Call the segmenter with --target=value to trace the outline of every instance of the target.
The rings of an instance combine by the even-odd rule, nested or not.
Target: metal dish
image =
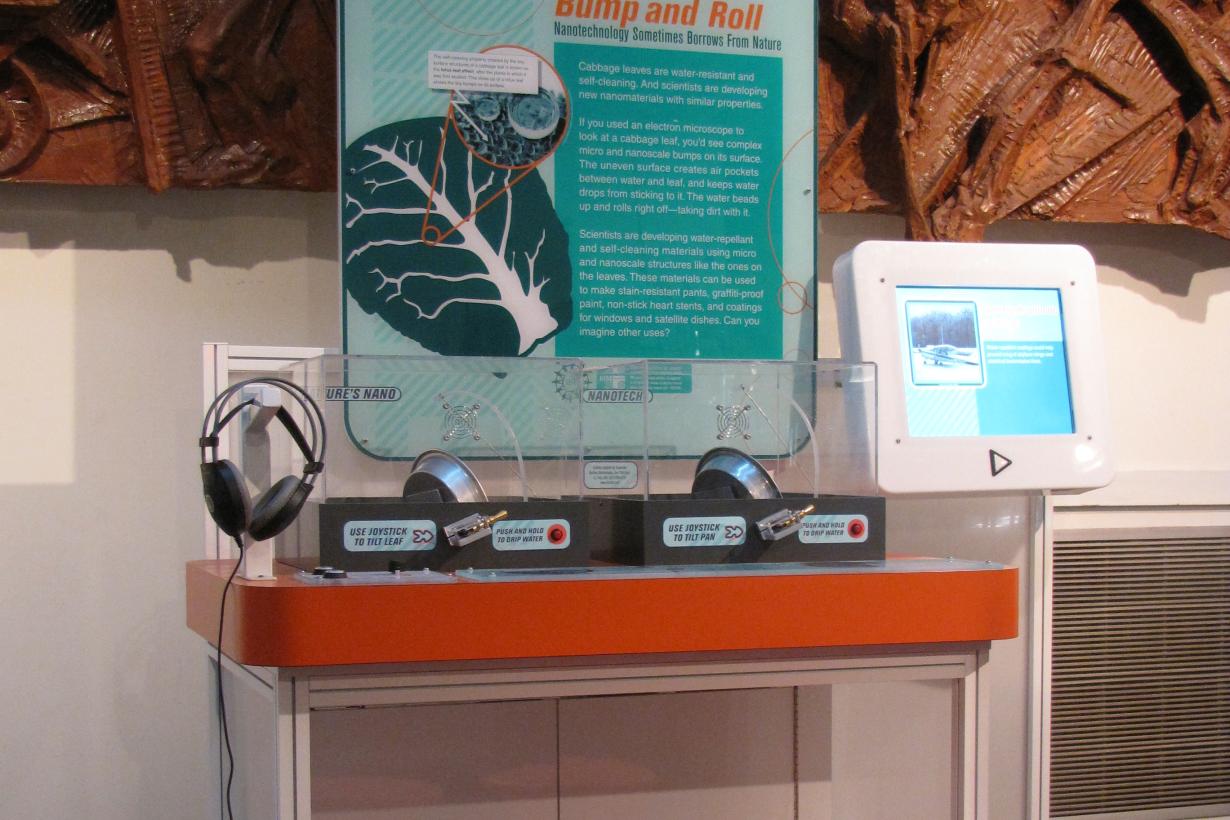
[[[403,497],[425,492],[437,491],[446,502],[486,502],[487,497],[479,481],[461,459],[445,451],[432,449],[423,452],[415,460],[411,473],[404,484]]]
[[[725,488],[730,490],[738,499],[779,499],[782,495],[766,469],[754,458],[736,449],[725,447],[716,447],[705,453],[698,462],[692,486],[692,495],[705,494]]]

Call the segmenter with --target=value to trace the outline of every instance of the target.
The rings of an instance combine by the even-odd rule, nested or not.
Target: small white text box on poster
[[[533,94],[539,92],[539,60],[528,52],[503,52],[496,54],[462,52],[430,51],[428,60],[429,86],[433,89],[515,93],[520,94]]]

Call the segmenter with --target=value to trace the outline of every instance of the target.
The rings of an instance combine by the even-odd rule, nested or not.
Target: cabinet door
[[[560,819],[565,820],[667,817],[744,820],[794,817],[793,722],[793,689],[772,689],[624,696],[567,700],[560,703]]]
[[[954,786],[954,689],[951,680],[865,683],[799,687],[798,707],[799,820],[898,820],[902,818],[947,818],[952,816],[952,790]]]
[[[311,762],[312,817],[317,819],[378,820],[412,817],[421,820],[550,820],[557,818],[556,779],[556,707],[554,701],[537,700],[500,703],[477,703],[321,711],[312,713]]]

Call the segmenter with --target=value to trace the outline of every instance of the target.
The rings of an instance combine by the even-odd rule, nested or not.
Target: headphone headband
[[[223,531],[237,538],[245,531],[258,541],[272,538],[291,524],[312,491],[316,478],[323,471],[327,440],[324,416],[319,406],[303,388],[285,379],[274,377],[256,377],[237,382],[216,395],[205,413],[198,443],[201,453],[201,468],[205,501],[211,516]],[[293,416],[281,403],[275,414],[306,460],[300,478],[287,476],[276,482],[252,504],[243,476],[234,464],[218,457],[221,430],[244,408],[258,404],[255,399],[245,399],[226,411],[226,406],[243,388],[256,384],[274,387],[290,396],[301,408],[307,421],[310,438],[305,436]]]
[[[222,416],[222,409],[231,398],[245,387],[256,384],[264,384],[276,387],[288,394],[299,404],[308,421],[311,438],[310,446],[298,425],[285,407],[278,407],[277,416],[303,454],[309,469],[305,469],[305,476],[318,474],[323,467],[327,444],[324,416],[315,400],[300,386],[285,379],[270,376],[249,378],[230,386],[215,396],[204,417],[199,444],[201,449],[202,461],[206,460],[206,450],[211,448],[216,461],[220,431],[245,407],[256,404],[254,400],[243,401]],[[218,418],[210,430],[210,421],[216,414]],[[315,446],[319,440],[320,447],[318,455]]]

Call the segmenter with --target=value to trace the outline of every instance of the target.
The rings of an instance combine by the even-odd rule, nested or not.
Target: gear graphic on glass
[[[557,370],[553,379],[553,383],[556,393],[563,399],[570,402],[576,395],[578,383],[578,375],[576,367],[565,366]]]
[[[749,425],[747,414],[750,405],[716,405],[718,416],[718,428],[717,439],[724,440],[741,436],[745,440],[750,439],[751,435],[747,432]]]
[[[476,440],[482,439],[478,428],[478,414],[481,407],[478,403],[470,405],[451,405],[442,394],[438,397],[442,403],[442,408],[445,412],[443,440],[447,442],[454,439],[470,437]]]

